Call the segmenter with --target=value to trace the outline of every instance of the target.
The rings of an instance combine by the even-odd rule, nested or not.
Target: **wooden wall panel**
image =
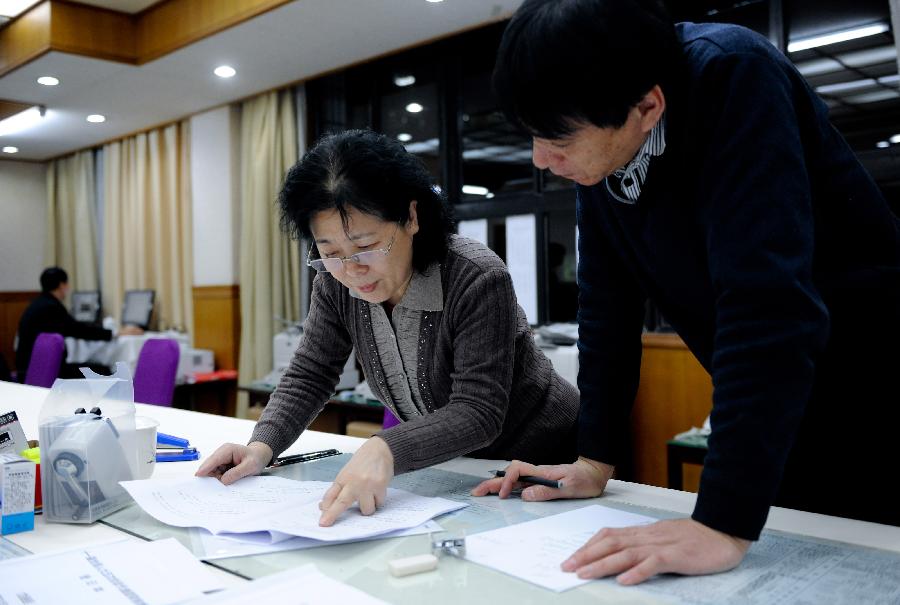
[[[138,29],[136,39],[137,55],[140,63],[148,62],[182,47],[226,29],[284,4],[290,0],[233,0],[226,2],[219,0],[166,0],[150,7],[138,15]]]
[[[48,0],[30,9],[0,29],[0,77],[14,69],[39,57],[50,50],[50,24],[51,18],[50,1]]]
[[[15,369],[15,358],[13,344],[19,321],[24,311],[32,299],[38,296],[39,292],[0,292],[0,351],[12,371]]]
[[[51,50],[132,64],[142,64],[153,60],[285,4],[292,0],[164,0],[135,15],[118,11],[61,0],[45,0],[0,28],[0,76],[35,59]]]
[[[25,103],[21,103],[3,100],[0,100],[0,120],[2,120],[32,107],[33,105]]]
[[[701,426],[712,408],[712,383],[709,375],[678,336],[673,334],[644,334],[644,342],[640,384],[632,415],[633,473],[632,481],[663,487],[667,487],[666,464],[666,442],[676,434],[695,426]],[[696,489],[697,473],[685,468],[685,486]]]
[[[194,347],[202,349],[210,349],[214,351],[216,369],[237,369],[240,335],[240,306],[239,285],[224,285],[222,286],[197,286],[193,288],[194,324]]]
[[[79,4],[74,4],[57,0],[52,0],[50,26],[52,50],[127,63],[136,63],[135,42],[137,28],[135,19],[130,14]]]

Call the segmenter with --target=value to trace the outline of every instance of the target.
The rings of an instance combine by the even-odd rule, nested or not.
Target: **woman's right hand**
[[[218,478],[225,485],[229,485],[246,476],[259,474],[273,458],[273,450],[263,442],[253,442],[248,445],[240,445],[232,443],[227,443],[221,446],[203,462],[194,476],[210,476]]]

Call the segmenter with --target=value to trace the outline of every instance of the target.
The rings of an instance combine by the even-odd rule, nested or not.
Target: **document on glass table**
[[[333,605],[337,603],[344,605],[387,605],[387,603],[365,593],[358,589],[334,580],[319,571],[313,563],[273,574],[221,592],[184,603],[183,605],[245,605],[249,603],[290,603],[294,605]]]
[[[441,498],[420,496],[401,490],[389,488],[384,505],[372,515],[364,516],[356,506],[342,514],[332,527],[320,527],[318,521],[321,515],[318,505],[331,483],[320,481],[297,481],[271,476],[245,477],[229,487],[213,478],[195,478],[173,481],[126,481],[121,484],[146,512],[163,523],[181,527],[201,527],[215,534],[234,533],[268,532],[272,543],[298,536],[328,542],[360,539],[418,526],[439,515],[462,508],[467,504]]]
[[[53,605],[61,603],[91,603],[97,605],[133,605],[138,602],[147,605],[168,605],[199,597],[208,592],[224,588],[224,584],[174,538],[164,540],[145,542],[131,539],[80,549],[22,557],[5,561],[0,568],[0,603],[27,603],[33,605]]]
[[[583,508],[469,536],[466,541],[466,559],[554,591],[561,592],[589,582],[578,578],[576,574],[564,572],[560,569],[561,563],[598,531],[605,527],[624,527],[651,524],[658,519],[597,505],[591,505]]]

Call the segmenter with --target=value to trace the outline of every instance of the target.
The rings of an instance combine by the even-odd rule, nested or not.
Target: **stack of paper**
[[[420,526],[436,516],[462,508],[467,504],[441,498],[425,497],[401,490],[389,489],[384,505],[372,515],[365,516],[355,507],[344,513],[332,527],[320,527],[318,523],[321,514],[318,505],[331,483],[316,481],[297,481],[271,476],[256,476],[245,478],[227,487],[214,478],[194,478],[169,482],[154,480],[121,482],[123,486],[147,513],[166,524],[182,527],[199,527],[218,535],[245,536],[250,533],[252,541],[276,543],[296,536],[329,543],[351,541],[386,535]]]

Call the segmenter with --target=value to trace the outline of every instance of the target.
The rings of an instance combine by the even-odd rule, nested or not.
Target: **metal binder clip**
[[[465,536],[455,536],[444,533],[444,535],[440,534],[431,534],[432,554],[439,555],[445,554],[462,558],[466,555]]]

